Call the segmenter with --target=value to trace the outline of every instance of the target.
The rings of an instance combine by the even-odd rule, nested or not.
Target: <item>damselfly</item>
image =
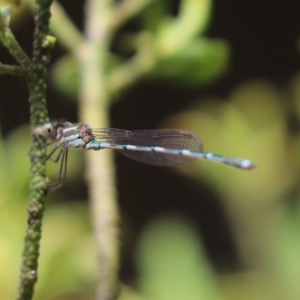
[[[145,130],[136,130],[132,131],[110,128],[95,129],[86,124],[82,124],[76,125],[69,122],[57,123],[52,122],[44,124],[35,128],[33,135],[41,144],[41,136],[47,141],[43,144],[43,148],[52,145],[54,149],[43,159],[46,161],[50,159],[55,162],[61,161],[58,177],[56,183],[61,184],[65,181],[68,151],[69,148],[81,148],[89,150],[114,149],[123,155],[137,161],[152,165],[161,166],[166,166],[182,164],[190,162],[198,158],[226,164],[240,169],[249,170],[257,168],[249,159],[233,158],[224,156],[208,152],[203,152],[203,145],[199,138],[193,133],[188,131],[175,129]],[[52,157],[57,150],[59,150],[57,157]]]

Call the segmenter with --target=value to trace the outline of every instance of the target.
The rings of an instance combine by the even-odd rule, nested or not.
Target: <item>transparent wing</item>
[[[151,130],[141,130],[129,131],[111,128],[107,128],[103,129],[93,129],[92,132],[96,141],[105,141],[111,143],[122,145],[129,145],[153,147],[158,147],[178,149],[178,153],[183,149],[194,151],[203,151],[203,144],[196,135],[191,132],[182,130],[173,129]],[[162,166],[182,164],[195,160],[196,158],[167,153],[158,153],[154,151],[145,152],[122,150],[116,150],[123,155],[134,160],[148,164]]]

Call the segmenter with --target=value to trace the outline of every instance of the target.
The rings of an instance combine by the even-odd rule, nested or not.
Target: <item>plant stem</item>
[[[0,22],[0,38],[5,47],[6,47],[14,58],[20,63],[21,67],[28,71],[30,67],[31,63],[30,59],[28,57],[24,52],[18,43],[15,39],[15,38],[9,27],[7,26],[2,22]]]
[[[109,300],[116,299],[118,291],[119,236],[118,231],[119,218],[116,197],[114,173],[112,155],[110,151],[105,151],[101,154],[90,151],[87,155],[87,178],[89,189],[91,207],[94,223],[98,261],[98,279],[96,295],[96,300]],[[99,127],[109,127],[108,106],[109,98],[104,69],[108,56],[111,39],[111,34],[109,25],[111,9],[114,1],[110,0],[90,0],[86,2],[86,20],[85,29],[86,41],[78,53],[81,66],[81,85],[80,112],[81,120],[89,122],[92,126]]]
[[[83,37],[81,33],[77,28],[68,15],[63,7],[58,1],[54,1],[51,7],[52,16],[50,26],[51,32],[54,33],[57,38],[64,47],[68,50],[72,51],[76,49],[83,41]],[[29,0],[31,1],[27,1],[32,11],[35,12],[35,4],[33,0]]]
[[[28,215],[28,224],[25,239],[19,289],[18,300],[27,300],[32,299],[34,291],[34,286],[38,276],[37,272],[42,225],[44,209],[47,192],[47,188],[45,184],[45,163],[38,158],[46,154],[44,150],[39,149],[39,143],[33,139],[31,153],[38,154],[31,157],[31,180],[29,198],[29,204],[27,209]],[[46,105],[46,85],[47,67],[49,60],[51,46],[47,40],[49,30],[50,8],[52,0],[37,0],[37,10],[35,18],[36,26],[34,37],[34,42],[33,59],[30,67],[27,71],[28,77],[28,85],[30,93],[31,119],[31,124],[32,128],[39,124],[49,121]]]
[[[0,74],[7,74],[15,76],[25,76],[26,74],[25,70],[18,66],[9,65],[0,63]]]

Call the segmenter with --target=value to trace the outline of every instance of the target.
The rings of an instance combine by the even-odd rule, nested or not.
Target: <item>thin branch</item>
[[[115,7],[113,11],[112,11],[110,23],[113,30],[116,30],[131,18],[139,13],[149,5],[154,0],[125,0],[118,2]]]
[[[96,300],[111,300],[116,299],[118,292],[119,239],[119,230],[118,225],[119,221],[118,208],[116,197],[113,161],[111,151],[104,152],[100,154],[92,152],[87,152],[87,174],[91,207],[93,218],[97,249],[98,263],[98,278],[96,296]],[[81,81],[80,114],[82,120],[87,122],[96,127],[109,127],[108,107],[109,99],[106,83],[105,66],[108,59],[108,55],[111,41],[110,15],[114,0],[90,0],[86,2],[86,22],[85,27],[86,41],[78,53],[81,66]]]
[[[11,54],[17,61],[22,67],[23,69],[28,70],[29,70],[31,63],[30,59],[28,57],[22,49],[19,44],[16,40],[13,34],[8,26],[9,26],[9,16],[3,16],[3,12],[6,8],[5,7],[0,9],[0,38],[5,47],[8,49]]]
[[[0,75],[9,75],[20,76],[24,76],[26,75],[26,71],[22,68],[18,66],[9,65],[0,63]]]
[[[58,39],[65,47],[71,51],[75,51],[74,50],[83,43],[84,39],[82,35],[75,25],[70,19],[66,13],[63,7],[56,1],[54,1],[51,10],[53,17],[51,20],[50,27],[51,31],[55,33],[55,35]]]
[[[131,85],[144,75],[149,73],[155,65],[156,61],[156,57],[155,52],[150,50],[151,48],[149,45],[149,48],[145,47],[142,51],[138,51],[132,58],[115,68],[109,75],[107,82],[107,87],[112,95],[116,98],[115,96]]]
[[[131,58],[115,67],[108,75],[107,82],[107,87],[112,96],[113,99],[116,99],[118,95],[125,89],[130,86],[140,78],[148,74],[151,74],[151,72],[155,67],[159,59],[160,52],[158,53],[154,38],[152,34],[148,32],[142,32],[137,34],[134,40],[133,40],[136,52]]]

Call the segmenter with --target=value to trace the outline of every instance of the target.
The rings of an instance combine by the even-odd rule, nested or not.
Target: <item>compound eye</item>
[[[51,136],[49,135],[54,135],[54,130],[55,132],[53,125],[50,123],[46,123],[45,125],[44,123],[44,128],[47,134],[47,135]]]

